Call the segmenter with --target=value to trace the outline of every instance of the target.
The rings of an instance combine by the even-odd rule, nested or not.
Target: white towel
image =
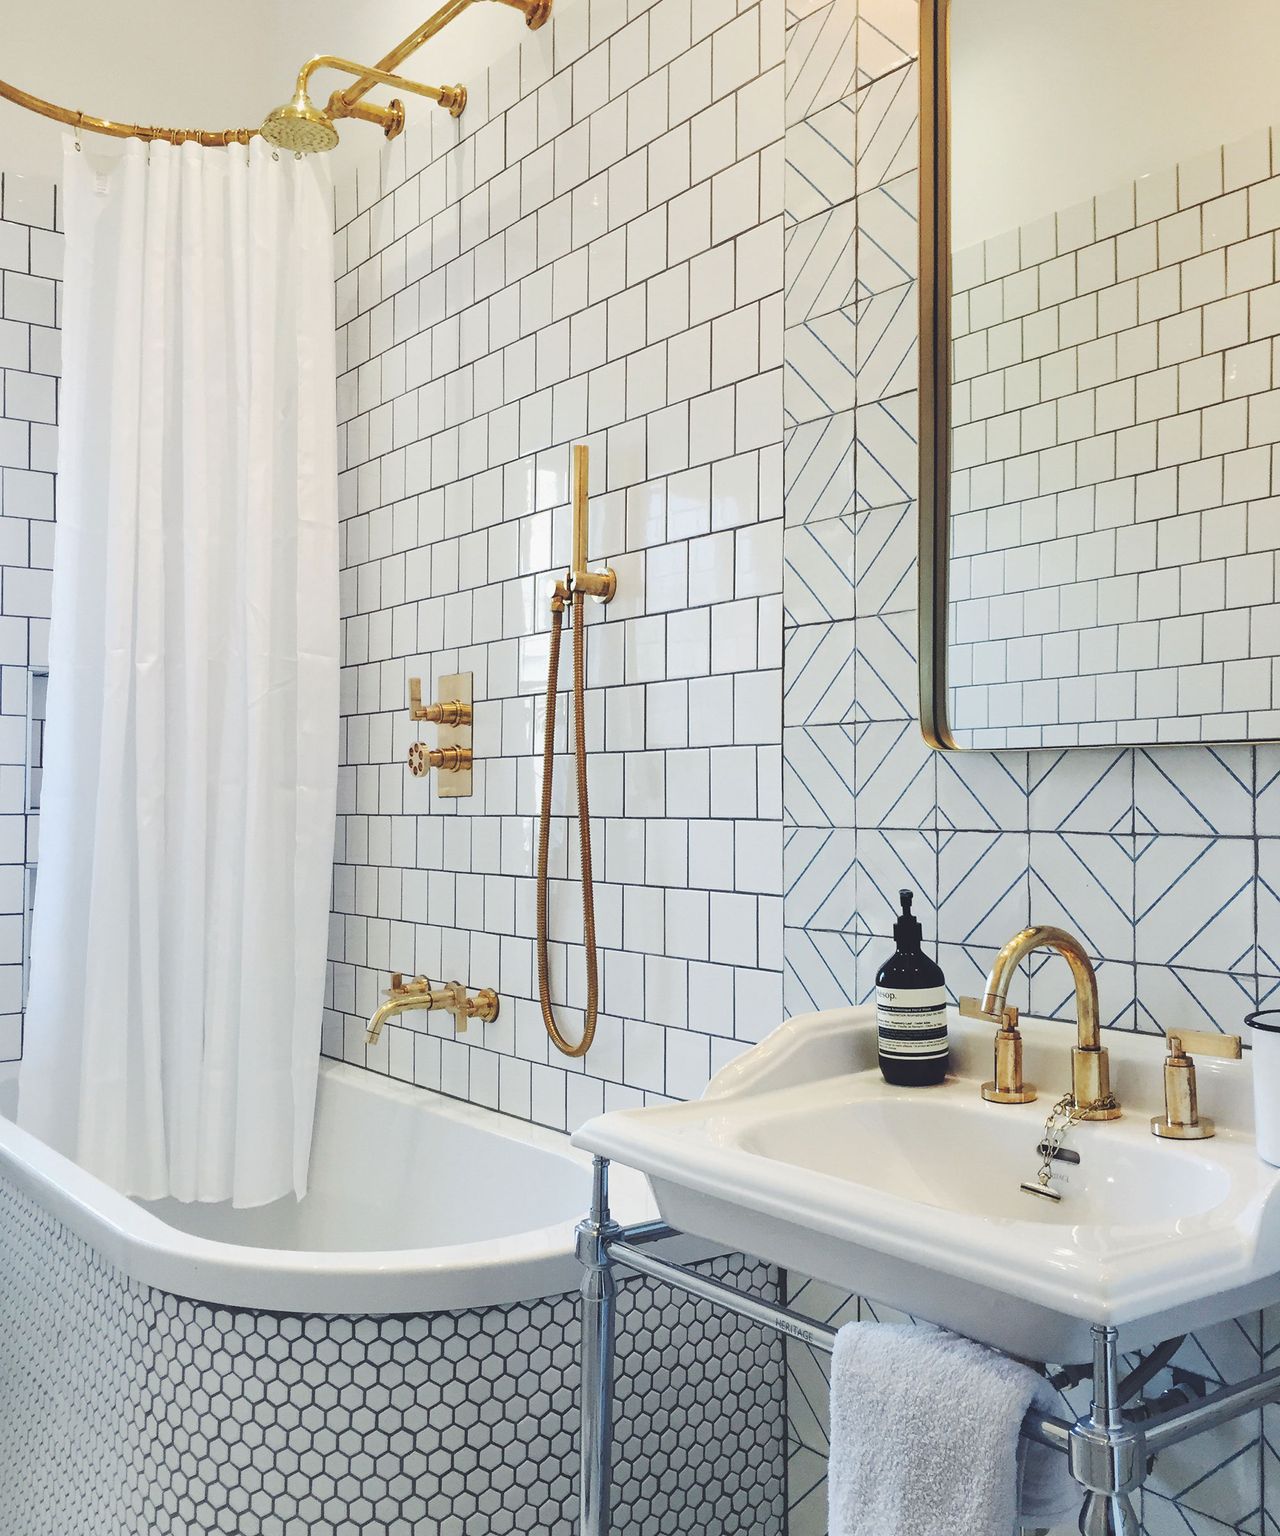
[[[1033,1403],[1052,1412],[1053,1390],[1031,1368],[967,1339],[933,1327],[851,1323],[840,1329],[834,1348],[831,1389],[831,1432],[828,1492],[829,1536],[1014,1536],[1020,1518],[1045,1525],[1079,1510],[1080,1495],[1061,1452],[1020,1440],[1020,1425]]]

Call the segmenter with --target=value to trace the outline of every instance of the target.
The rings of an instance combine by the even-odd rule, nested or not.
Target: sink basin
[[[1030,1197],[1020,1187],[1021,1177],[1033,1177],[1040,1160],[1032,1154],[1028,1117],[997,1114],[974,1095],[929,1098],[929,1091],[881,1093],[865,1082],[872,1092],[863,1098],[841,1093],[841,1102],[784,1111],[741,1133],[735,1141],[744,1151],[932,1207],[1000,1221],[1032,1221],[1076,1228],[1079,1240],[1087,1229],[1162,1228],[1213,1209],[1227,1199],[1232,1184],[1225,1168],[1207,1157],[1194,1154],[1170,1160],[1156,1139],[1108,1138],[1105,1150],[1057,1170],[1052,1185],[1064,1195],[1061,1203]],[[1105,1244],[1111,1232],[1095,1239]]]
[[[1071,1026],[1023,1017],[1027,1077],[1043,1085],[1040,1100],[1023,1106],[988,1105],[978,1090],[991,1071],[991,1030],[981,1022],[950,1016],[953,1075],[936,1088],[905,1089],[886,1086],[877,1069],[874,1012],[861,1008],[794,1018],[718,1075],[698,1102],[610,1113],[585,1125],[574,1144],[647,1173],[663,1218],[682,1231],[741,1249],[1031,1359],[1063,1364],[1089,1359],[1093,1323],[1117,1324],[1124,1348],[1134,1348],[1280,1300],[1280,1172],[1259,1161],[1253,1144],[1250,1062],[1198,1061],[1201,1105],[1219,1126],[1215,1138],[1192,1142],[1158,1140],[1149,1133],[1149,1119],[1161,1109],[1163,1042],[1159,1037],[1109,1034],[1113,1087],[1125,1110],[1120,1120],[1074,1125],[1063,1143],[1072,1161],[1056,1161],[1052,1181],[1058,1203],[1027,1194],[1019,1186],[1036,1178],[1045,1116],[1070,1081]]]

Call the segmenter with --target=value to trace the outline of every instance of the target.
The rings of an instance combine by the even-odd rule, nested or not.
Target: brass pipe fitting
[[[390,989],[384,995],[385,1000],[370,1018],[366,1033],[366,1045],[376,1045],[386,1020],[402,1012],[424,1010],[444,1010],[453,1013],[457,1032],[465,1032],[468,1020],[475,1017],[486,1023],[497,1018],[499,1011],[499,997],[492,989],[482,989],[471,997],[460,982],[449,982],[434,990],[425,977],[419,976],[406,983],[401,973],[392,973]]]

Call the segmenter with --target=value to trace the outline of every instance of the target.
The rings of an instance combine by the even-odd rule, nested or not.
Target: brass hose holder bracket
[[[423,777],[434,767],[439,773],[435,792],[442,798],[470,797],[473,792],[472,769],[473,673],[443,676],[439,681],[440,699],[431,705],[423,705],[421,678],[409,678],[409,713],[412,721],[436,724],[438,746],[433,750],[418,740],[410,745],[407,764],[414,777]]]

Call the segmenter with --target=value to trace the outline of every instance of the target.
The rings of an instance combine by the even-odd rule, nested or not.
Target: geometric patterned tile
[[[1226,973],[1161,965],[1139,964],[1137,971],[1137,1027],[1140,1032],[1167,1034],[1179,1029],[1244,1034],[1243,1017],[1257,1006],[1255,977],[1250,973]]]
[[[787,623],[806,624],[827,620],[845,619],[854,617],[854,577],[855,541],[853,519],[834,518],[789,529],[784,534],[784,606]]]
[[[859,617],[853,623],[857,656],[856,703],[858,717],[867,720],[916,720],[918,713],[919,686],[916,656],[916,616],[913,610]]]
[[[784,504],[786,525],[819,521],[825,518],[846,515],[854,510],[854,434],[855,412],[847,411],[839,414],[823,416],[789,429],[784,444]]]
[[[913,389],[917,382],[917,341],[916,284],[909,283],[874,295],[857,304],[856,342],[857,402],[859,406]]]
[[[856,980],[859,946],[866,941],[853,934],[816,929],[786,929],[785,934],[784,1004],[787,1016],[792,1017],[813,1011],[844,1007],[856,1000]]]
[[[929,830],[901,831],[873,829],[859,829],[857,845],[859,919],[866,932],[884,938],[891,937],[893,924],[899,910],[898,891],[902,888],[913,889],[916,898],[913,910],[923,924],[926,934],[937,933],[937,835]]]
[[[840,932],[852,931],[857,914],[857,871],[855,835],[852,831],[794,828],[787,831],[784,847],[784,919],[789,927]]]
[[[919,48],[919,20],[917,0],[859,0],[857,24],[857,70],[859,85],[875,80],[915,58]]]
[[[940,832],[939,837],[939,893],[938,932],[945,934],[949,943],[998,948],[1030,922],[1027,835],[1009,832]]]
[[[857,280],[858,296],[865,297],[915,280],[918,266],[918,246],[917,175],[908,172],[859,195],[856,204]]]
[[[807,625],[786,631],[784,658],[784,724],[789,726],[811,724],[837,724],[857,719],[858,710],[855,692],[855,667],[857,659],[854,646],[855,620],[836,623]]]
[[[786,219],[790,223],[805,220],[824,210],[845,203],[855,195],[854,132],[854,105],[852,100],[843,100],[787,129],[785,143],[785,171],[784,198]]]
[[[914,610],[917,596],[916,584],[917,508],[912,504],[873,509],[859,515],[857,519],[856,611],[859,617]]]
[[[791,227],[786,233],[784,252],[784,324],[792,326],[850,304],[855,296],[854,205],[852,201]]]
[[[1149,840],[1137,856],[1134,904],[1137,960],[1145,963],[1253,973],[1257,969],[1254,939],[1254,846],[1251,839],[1163,836]]]
[[[1134,797],[1138,831],[1208,835],[1252,835],[1254,822],[1253,753],[1249,747],[1217,747],[1191,750],[1177,748],[1145,748],[1136,753]]]
[[[854,100],[856,123],[856,188],[859,196],[894,179],[916,171],[918,163],[918,66],[912,63],[860,89]]]
[[[1089,750],[1037,750],[1029,754],[1029,823],[1033,830],[1066,832],[1127,833],[1133,832],[1134,774],[1134,753],[1123,749]]]
[[[914,720],[867,723],[858,728],[856,752],[856,786],[858,819],[863,827],[904,829],[934,828],[936,818],[938,755],[925,742]]]
[[[917,394],[911,392],[858,406],[856,413],[856,439],[855,481],[857,505],[863,509],[881,508],[916,500],[918,456]]]
[[[1062,926],[1077,936],[1092,957],[1133,963],[1134,957],[1134,840],[1128,837],[1087,834],[1033,833],[1030,837],[1030,909],[1033,922]]]
[[[860,343],[862,321],[851,305],[788,328],[784,340],[784,400],[787,425],[804,422],[850,410],[855,404],[856,357]],[[900,343],[897,334],[887,339],[890,348]],[[887,350],[879,355],[887,361],[890,355]]]
[[[799,826],[827,826],[852,827],[854,820],[854,799],[856,731],[865,727],[835,724],[788,727],[783,731],[783,809],[787,821]]]
[[[946,752],[938,755],[938,810],[940,827],[967,830],[1022,832],[1028,830],[1028,759],[1025,753]]]
[[[812,117],[821,110],[849,96],[854,88],[854,22],[856,6],[849,0],[833,0],[829,4],[809,14],[790,28],[786,42],[786,124],[790,126]]]

